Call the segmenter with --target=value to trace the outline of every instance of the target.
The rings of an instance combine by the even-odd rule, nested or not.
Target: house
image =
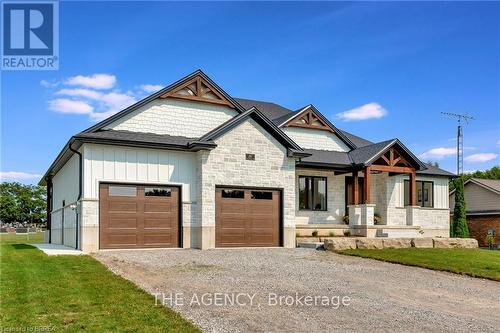
[[[480,246],[487,246],[486,240],[487,232],[494,233],[494,238],[495,244],[500,244],[500,180],[471,178],[464,183],[464,194],[466,205],[466,214],[468,226],[472,237],[476,239]],[[455,204],[454,197],[455,190],[450,192],[450,206],[452,210]]]
[[[296,234],[309,234],[316,229],[326,234],[346,232],[367,237],[398,237],[449,236],[448,172],[422,163],[404,144],[397,139],[374,143],[339,129],[311,104],[294,111],[273,103],[236,98],[229,95],[205,74],[198,70],[116,114],[71,137],[39,183],[48,186],[47,208],[50,231],[47,241],[77,248],[89,253],[100,249],[166,247],[198,248],[272,246],[295,247]],[[382,218],[378,225],[374,224],[375,213]]]

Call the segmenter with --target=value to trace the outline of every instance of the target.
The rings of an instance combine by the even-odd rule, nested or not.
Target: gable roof
[[[185,85],[197,77],[201,78],[214,88],[214,89],[230,103],[234,106],[235,110],[239,113],[243,112],[247,110],[221,88],[200,69],[186,76],[181,79],[143,99],[119,112],[88,128],[81,133],[93,132],[97,131],[138,109],[139,108],[148,103],[159,98],[164,98],[171,92]]]
[[[500,195],[500,180],[491,179],[471,178],[464,183],[464,188],[468,183],[473,183],[485,189]],[[455,189],[448,194],[452,195],[455,191]]]
[[[294,117],[304,110],[305,107],[295,111],[275,103],[249,99],[235,98],[242,106],[248,109],[255,105],[262,113],[278,126],[282,125],[286,121]],[[330,126],[335,128],[338,132],[339,136],[343,136],[346,141],[350,141],[354,146],[351,149],[368,145],[374,143],[370,141],[350,133],[344,130],[339,129],[335,126],[315,108],[316,112],[320,114]]]
[[[253,119],[267,131],[284,146],[297,152],[303,152],[303,149],[292,140],[280,129],[264,115],[255,107],[253,107],[248,110],[227,121],[213,130],[203,136],[198,140],[201,142],[210,142],[226,133],[250,117]]]
[[[349,154],[354,164],[359,165],[363,165],[368,166],[370,165],[390,148],[395,146],[399,148],[404,153],[405,153],[417,170],[424,170],[428,167],[423,163],[404,145],[397,139],[393,139],[361,147],[349,152]]]

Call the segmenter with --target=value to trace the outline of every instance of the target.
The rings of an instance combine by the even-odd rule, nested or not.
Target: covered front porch
[[[351,154],[352,163],[346,167],[339,165],[315,165],[304,163],[297,169],[297,198],[296,229],[299,236],[307,236],[313,233],[321,237],[336,236],[392,237],[431,237],[448,235],[448,219],[449,212],[447,198],[447,179],[433,177],[418,173],[426,167],[398,141],[383,142],[379,147],[370,146],[370,156],[359,154]],[[308,183],[317,184],[311,196],[305,194]],[[312,198],[312,205],[306,201]]]

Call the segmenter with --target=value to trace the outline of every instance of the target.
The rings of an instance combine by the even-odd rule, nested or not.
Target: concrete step
[[[322,242],[310,242],[298,241],[297,243],[297,247],[304,248],[310,248],[318,250],[322,250],[324,247],[324,243]]]
[[[418,229],[401,227],[402,228],[385,228],[377,230],[377,237],[398,238],[417,238],[422,237]]]

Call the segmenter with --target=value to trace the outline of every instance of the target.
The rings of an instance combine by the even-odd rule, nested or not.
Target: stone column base
[[[296,233],[295,227],[284,227],[283,232],[283,247],[286,248],[295,248],[296,246],[296,236],[295,231]]]

